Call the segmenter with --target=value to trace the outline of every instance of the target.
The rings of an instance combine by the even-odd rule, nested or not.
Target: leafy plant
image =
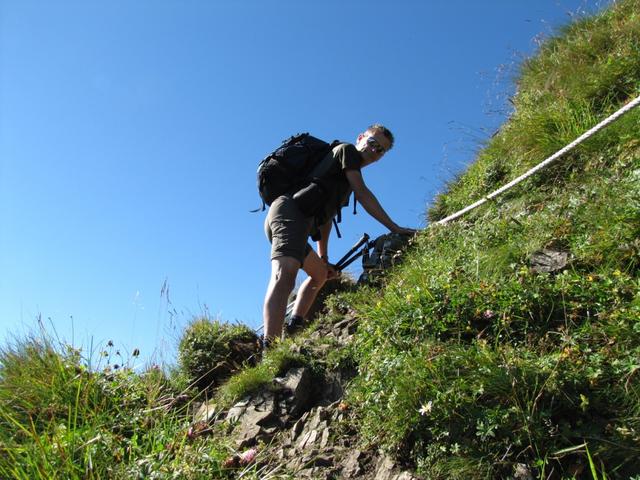
[[[184,372],[188,375],[190,382],[202,390],[219,385],[230,376],[232,372],[239,370],[245,362],[255,362],[258,346],[258,339],[254,331],[243,325],[233,325],[206,318],[196,318],[186,329],[179,343],[178,354],[179,363]]]

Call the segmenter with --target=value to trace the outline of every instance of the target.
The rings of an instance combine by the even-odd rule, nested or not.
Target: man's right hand
[[[328,268],[327,276],[327,280],[330,280],[339,277],[341,273],[341,271],[336,268],[334,264],[327,263],[327,270]]]

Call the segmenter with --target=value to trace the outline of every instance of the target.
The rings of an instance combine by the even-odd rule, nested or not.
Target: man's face
[[[363,161],[362,167],[366,166],[380,159],[391,146],[390,142],[382,132],[377,130],[371,131],[368,130],[358,136],[356,147],[361,154]]]

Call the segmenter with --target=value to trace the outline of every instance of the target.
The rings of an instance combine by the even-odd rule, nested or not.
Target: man
[[[333,148],[329,155],[333,156],[334,162],[326,176],[328,185],[320,211],[311,216],[305,214],[305,201],[300,192],[279,197],[271,204],[265,223],[265,232],[272,245],[271,256],[272,271],[263,307],[265,345],[281,336],[289,294],[293,290],[298,271],[301,267],[309,276],[300,287],[293,310],[292,320],[294,324],[302,324],[319,291],[327,280],[337,276],[336,268],[328,262],[328,244],[333,218],[348,199],[349,193],[353,191],[357,200],[369,214],[394,233],[414,234],[415,230],[398,226],[389,216],[371,191],[367,188],[360,169],[377,161],[392,148],[394,140],[392,133],[383,125],[375,124],[359,135],[356,144],[341,144]],[[309,235],[318,236],[317,253],[313,251],[306,241]]]

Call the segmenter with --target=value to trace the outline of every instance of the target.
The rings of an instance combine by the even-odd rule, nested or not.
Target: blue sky
[[[257,162],[290,134],[306,130],[321,138],[351,141],[370,123],[383,122],[396,134],[396,147],[379,162],[363,171],[365,180],[394,220],[405,227],[425,227],[425,209],[454,173],[461,170],[507,116],[518,64],[537,49],[536,39],[547,36],[580,12],[597,10],[608,2],[579,0],[383,1],[218,0],[58,1],[0,0],[0,345],[35,328],[40,317],[49,330],[89,352],[112,340],[124,353],[140,348],[142,361],[171,361],[181,330],[195,316],[203,314],[257,328],[261,323],[261,306],[269,274],[269,245],[263,234],[264,213],[248,213],[260,204],[254,182]],[[362,210],[355,217],[345,208],[341,228],[344,239],[331,239],[330,254],[336,260],[366,231],[373,237],[386,231]]]

